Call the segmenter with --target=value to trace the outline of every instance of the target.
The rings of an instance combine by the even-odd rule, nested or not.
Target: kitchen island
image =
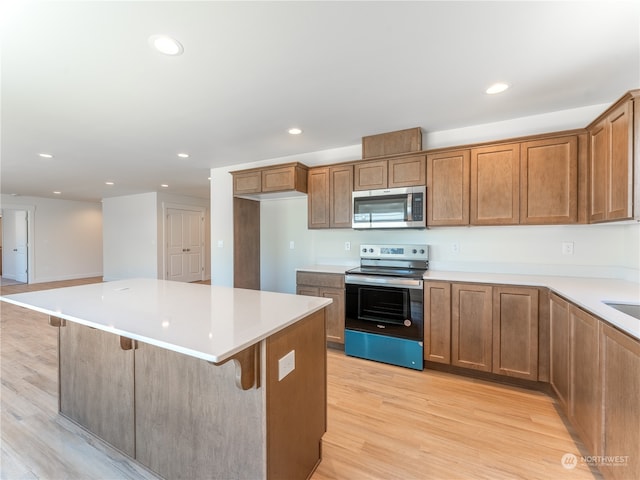
[[[322,435],[326,430],[326,363],[324,307],[331,303],[329,299],[147,279],[133,279],[4,296],[1,300],[50,315],[50,324],[59,330],[59,412],[87,429],[164,478],[286,479],[307,478],[320,461]]]

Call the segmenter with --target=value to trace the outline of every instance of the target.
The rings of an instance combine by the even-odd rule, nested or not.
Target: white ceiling
[[[207,198],[209,168],[358,144],[362,136],[418,126],[427,131],[438,131],[614,101],[628,90],[640,87],[640,2],[598,2],[364,2],[91,2],[9,2],[2,13],[1,90],[1,193],[96,201],[104,197],[161,190],[159,184],[170,184],[166,191]],[[151,50],[146,40],[151,34],[171,34],[184,45],[184,55],[170,58]],[[510,83],[513,88],[498,96],[485,95],[485,87],[498,80]],[[286,134],[290,126],[299,126],[305,133],[296,137]],[[54,159],[39,158],[39,152],[53,153]],[[178,159],[177,152],[189,152],[190,159]]]

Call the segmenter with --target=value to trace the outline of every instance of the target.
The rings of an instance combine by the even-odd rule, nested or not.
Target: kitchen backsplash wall
[[[295,269],[315,264],[356,265],[359,260],[358,245],[365,243],[425,243],[430,245],[430,269],[484,272],[515,273],[623,278],[640,282],[640,224],[578,225],[572,226],[440,227],[423,230],[379,230],[375,231],[335,230],[308,230],[306,225],[307,211],[307,197],[261,202],[261,247],[262,289],[295,293]],[[573,244],[573,255],[563,254],[563,243]],[[348,241],[352,249],[344,250]]]

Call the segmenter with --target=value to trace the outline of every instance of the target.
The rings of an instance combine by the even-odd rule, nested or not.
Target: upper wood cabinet
[[[362,158],[364,159],[420,151],[422,148],[422,131],[420,127],[362,137]]]
[[[569,224],[578,222],[578,135],[569,136],[532,141],[522,143],[520,147],[521,160],[520,167],[520,224]]]
[[[471,149],[470,223],[474,225],[510,225],[519,224],[520,173],[520,143],[493,145]]]
[[[425,185],[426,181],[426,166],[425,155],[415,155],[411,156],[382,160],[359,162],[354,165],[354,190],[366,190],[390,188]]]
[[[619,103],[612,109],[588,128],[589,136],[589,222],[595,222],[628,219],[633,217],[633,182],[634,102],[638,101],[632,98]]]
[[[296,162],[288,164],[231,172],[233,176],[233,195],[237,196],[277,192],[295,191],[303,193],[307,193],[307,176],[308,168],[304,165]]]
[[[308,179],[308,228],[312,229],[323,228],[351,228],[352,222],[352,200],[353,178],[353,165],[337,165],[339,166],[313,168],[309,170]]]
[[[431,226],[448,225],[468,225],[470,206],[469,200],[470,190],[470,150],[464,149],[435,153],[427,155],[427,225]]]

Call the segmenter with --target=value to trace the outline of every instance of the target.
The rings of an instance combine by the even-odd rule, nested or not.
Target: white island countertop
[[[212,362],[218,363],[253,345],[331,303],[330,299],[289,294],[150,279],[131,279],[3,296],[0,300],[30,309]]]

